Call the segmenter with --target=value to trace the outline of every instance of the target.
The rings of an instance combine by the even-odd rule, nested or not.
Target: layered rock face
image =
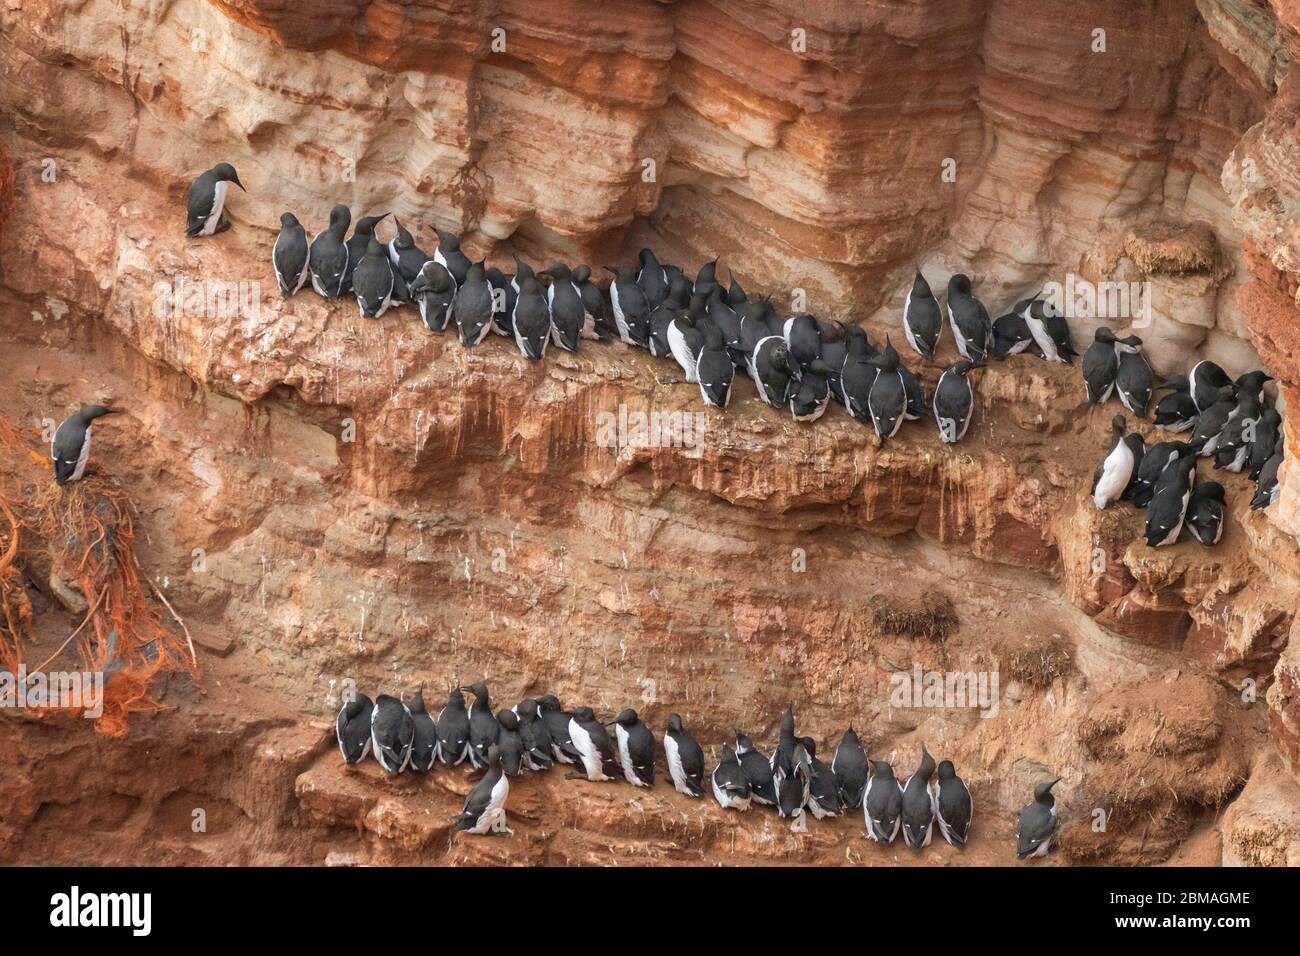
[[[173,712],[139,721],[132,734],[185,739],[184,754],[137,782],[121,745],[10,720],[22,799],[0,834],[0,853],[23,854],[105,792],[109,814],[91,843],[106,860],[143,841],[154,859],[369,861],[662,859],[893,862],[862,849],[857,818],[796,839],[762,820],[732,821],[659,789],[651,798],[546,780],[520,783],[524,839],[482,850],[447,844],[445,821],[465,789],[458,773],[395,785],[339,772],[326,725],[344,679],[387,693],[485,676],[504,705],[547,688],[608,714],[632,702],[657,729],[676,711],[712,746],[738,726],[769,739],[789,699],[826,754],[851,720],[872,749],[910,773],[922,741],[956,760],[988,815],[988,844],[950,862],[1008,862],[1012,815],[1047,773],[1066,777],[1067,861],[1277,863],[1295,857],[1296,826],[1278,808],[1297,794],[1296,508],[1290,486],[1267,514],[1249,512],[1247,483],[1229,480],[1230,528],[1220,548],[1146,549],[1133,511],[1095,512],[1085,494],[1113,410],[1083,407],[1077,371],[1023,357],[981,373],[979,416],[964,445],[949,448],[919,424],[885,447],[838,410],[811,427],[761,405],[744,382],[727,413],[702,413],[696,389],[662,384],[666,367],[615,344],[526,364],[500,339],[469,353],[400,309],[373,323],[306,293],[280,305],[267,261],[281,211],[293,210],[314,234],[334,203],[464,232],[467,249],[492,260],[628,262],[643,243],[690,267],[715,256],[752,291],[805,293],[808,310],[897,335],[901,296],[918,262],[936,285],[965,270],[992,311],[1045,285],[1137,284],[1123,314],[1072,317],[1081,350],[1099,323],[1137,331],[1162,372],[1208,356],[1237,373],[1262,361],[1288,398],[1296,380],[1288,77],[1298,15],[1247,2],[1086,3],[1069,14],[1041,2],[729,3],[495,4],[41,3],[5,9],[0,74],[17,180],[2,241],[6,381],[0,411],[27,427],[104,393],[131,407],[128,420],[97,433],[97,456],[147,515],[153,569],[205,647],[206,700],[172,687]],[[232,231],[202,243],[182,239],[182,196],[190,178],[216,161],[232,161],[250,191],[231,198]],[[997,674],[997,711],[901,705],[896,677],[913,671]],[[201,848],[167,832],[206,800],[228,835]],[[688,440],[651,443],[627,426],[638,412],[669,414]],[[88,753],[111,768],[70,797],[71,765]],[[929,389],[955,354],[949,338],[938,361],[918,370]],[[1242,792],[1217,833],[1212,814]]]

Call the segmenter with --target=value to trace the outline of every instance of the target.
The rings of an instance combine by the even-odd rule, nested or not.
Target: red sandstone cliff
[[[851,719],[872,748],[911,768],[920,739],[956,758],[986,812],[985,844],[946,863],[1007,861],[1011,813],[1048,768],[1065,776],[1071,822],[1062,860],[1296,863],[1300,698],[1295,626],[1300,518],[1287,462],[1282,500],[1265,515],[1247,511],[1247,484],[1228,480],[1232,518],[1221,548],[1146,549],[1131,511],[1094,512],[1083,495],[1111,412],[1084,408],[1076,371],[1021,357],[982,374],[980,416],[963,446],[945,447],[918,425],[884,448],[839,411],[806,428],[739,391],[726,416],[708,412],[702,450],[598,447],[596,421],[619,408],[697,411],[698,394],[656,382],[663,366],[614,344],[528,366],[499,340],[468,353],[419,327],[408,308],[371,324],[305,293],[277,307],[267,259],[280,211],[294,209],[314,233],[335,201],[463,231],[476,254],[613,263],[648,241],[685,265],[716,256],[752,290],[806,289],[811,311],[893,331],[909,270],[969,271],[991,309],[1064,275],[1149,282],[1154,314],[1141,333],[1162,370],[1205,355],[1239,371],[1260,362],[1281,381],[1284,405],[1297,387],[1292,59],[1300,8],[1232,0],[1152,4],[1089,2],[1070,11],[1028,0],[892,3],[612,2],[593,17],[584,4],[278,3],[53,4],[25,0],[0,12],[0,86],[17,180],[2,241],[0,412],[29,428],[92,395],[115,395],[131,415],[95,439],[105,472],[138,500],[149,537],[143,558],[199,636],[204,651],[203,698],[181,680],[164,689],[170,712],[137,720],[131,734],[183,743],[145,775],[127,746],[50,723],[0,721],[20,762],[2,786],[18,808],[0,823],[0,856],[15,857],[89,814],[89,846],[108,860],[139,844],[155,860],[703,860],[896,861],[861,844],[857,818],[793,838],[772,820],[734,819],[667,794],[530,779],[517,788],[520,840],[448,845],[445,822],[466,787],[458,772],[393,785],[340,772],[327,734],[332,684],[346,676],[392,691],[484,674],[505,703],[546,687],[606,711],[634,702],[657,728],[676,709],[712,744],[739,724],[768,737],[788,699],[824,748]],[[1006,696],[998,718],[890,707],[889,676],[913,668],[997,670]],[[218,158],[235,163],[250,191],[232,199],[233,231],[201,244],[181,238],[179,207],[188,179]],[[190,316],[156,308],[162,287],[216,278],[266,286],[255,310]],[[950,602],[957,625],[941,641],[890,626],[935,602]],[[60,607],[39,590],[33,598],[55,644],[68,630]],[[214,806],[211,840],[187,832],[192,806]],[[1075,322],[1080,345],[1097,322]]]

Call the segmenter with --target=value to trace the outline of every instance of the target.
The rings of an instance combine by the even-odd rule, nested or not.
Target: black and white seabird
[[[704,300],[700,297],[693,297],[690,307],[687,312],[677,315],[668,325],[667,338],[672,356],[683,370],[686,383],[698,384],[698,356],[703,347],[705,326],[707,319],[703,314]]]
[[[747,781],[750,796],[760,804],[775,805],[778,797],[773,768],[767,757],[757,750],[749,736],[737,730],[736,735],[736,756]]]
[[[309,269],[313,286],[316,292],[327,299],[335,299],[341,296],[350,274],[348,249],[346,241],[346,235],[350,222],[350,211],[345,204],[336,204],[331,211],[329,226],[314,237],[309,250]]]
[[[699,271],[693,286],[693,291],[706,297],[710,296],[714,290],[721,288],[716,279],[716,270],[719,259],[715,257],[712,261],[705,264]]]
[[[551,740],[553,755],[559,762],[566,764],[577,764],[583,761],[571,737],[570,730],[572,714],[563,710],[558,699],[554,695],[548,694],[537,698],[539,713],[545,724]]]
[[[654,783],[654,762],[656,751],[656,743],[653,733],[632,708],[625,708],[611,723],[615,730],[616,746],[620,765],[628,782],[639,787],[652,787]]]
[[[640,269],[635,280],[642,291],[648,310],[655,308],[666,298],[669,286],[668,278],[663,267],[657,259],[653,251],[644,247],[639,254]]]
[[[941,376],[936,387],[933,402],[933,411],[941,440],[946,443],[956,443],[963,439],[973,417],[974,403],[973,386],[968,375],[971,371],[982,366],[962,359],[948,368]]]
[[[890,764],[884,761],[871,761],[873,771],[868,780],[863,802],[868,837],[873,841],[888,844],[896,838],[901,825],[902,798],[903,792],[896,779]]]
[[[272,261],[282,299],[293,295],[304,285],[309,274],[309,245],[304,227],[293,213],[286,212],[281,215],[281,229],[273,246]]]
[[[474,698],[470,705],[468,712],[469,756],[473,767],[481,769],[486,765],[487,748],[498,741],[499,733],[499,724],[492,710],[488,689],[484,683],[478,682],[471,685],[460,687],[461,692],[469,692]]]
[[[1145,443],[1141,435],[1135,431],[1130,431],[1124,436],[1123,441],[1128,447],[1134,463],[1130,478],[1121,496],[1123,500],[1132,500],[1138,489],[1136,479],[1140,472],[1141,466],[1145,456]]]
[[[553,279],[547,290],[547,298],[550,315],[552,344],[569,352],[578,352],[580,337],[594,338],[594,327],[589,329],[591,323],[584,307],[580,293],[573,282],[569,267],[563,263],[557,263],[541,273]]]
[[[492,329],[494,333],[507,338],[514,339],[513,320],[513,310],[517,292],[513,284],[513,276],[509,281],[499,268],[494,266],[485,270],[485,276],[491,288],[493,305]]]
[[[1238,377],[1235,381],[1239,394],[1252,395],[1262,406],[1266,400],[1264,389],[1266,383],[1275,380],[1271,376],[1261,370],[1254,370]]]
[[[712,324],[716,326],[727,347],[729,356],[733,364],[734,368],[748,370],[748,362],[741,346],[741,316],[725,301],[725,292],[717,286],[707,299],[706,314]]]
[[[804,736],[800,741],[808,759],[809,785],[807,801],[807,807],[812,811],[815,818],[822,819],[839,815],[843,810],[836,776],[831,766],[817,758],[815,740]]]
[[[1236,380],[1236,404],[1218,437],[1214,449],[1214,463],[1217,467],[1236,472],[1243,471],[1260,436],[1260,426],[1265,414],[1264,384],[1274,379],[1263,371],[1246,372]],[[1273,445],[1273,437],[1270,433],[1265,439],[1269,446]]]
[[[408,286],[416,280],[426,262],[430,261],[429,255],[417,246],[411,233],[394,217],[396,233],[386,246],[391,264]]]
[[[443,764],[450,766],[459,764],[469,756],[469,721],[464,696],[458,687],[450,691],[446,704],[437,716],[435,723],[438,740],[438,757]]]
[[[821,362],[829,369],[826,375],[830,397],[840,404],[844,403],[840,379],[843,366],[848,354],[848,334],[844,325],[838,322],[823,323],[821,328],[822,352]]]
[[[772,334],[765,319],[768,304],[760,300],[746,302],[738,311],[739,323],[737,340],[731,344],[731,349],[743,360],[745,369],[753,376],[754,358],[758,345]],[[784,337],[779,337],[780,342],[784,348]]]
[[[460,248],[459,238],[453,233],[433,228],[439,243],[434,253],[433,258],[450,272],[458,286],[464,286],[472,263]]]
[[[795,728],[795,719],[791,702],[781,717],[778,734],[778,742],[770,760],[774,776],[777,782],[793,773],[795,752],[799,743]]]
[[[1218,401],[1220,389],[1233,384],[1232,380],[1220,366],[1210,360],[1202,360],[1194,364],[1187,377],[1190,394],[1197,411],[1202,413]]]
[[[929,415],[924,393],[918,376],[900,359],[898,367],[898,371],[903,381],[906,398],[906,404],[904,412],[904,419],[911,421],[925,418]]]
[[[1238,410],[1238,391],[1235,384],[1230,383],[1218,390],[1216,400],[1199,414],[1193,427],[1191,442],[1199,446],[1199,455],[1203,457],[1212,456],[1217,449],[1222,433]]]
[[[210,236],[229,227],[229,220],[223,217],[228,185],[232,182],[244,190],[234,167],[228,163],[220,163],[202,173],[190,186],[187,195],[187,237]]]
[[[750,792],[747,778],[739,763],[736,755],[729,745],[723,743],[721,761],[713,772],[711,778],[713,794],[721,807],[743,811],[748,810],[750,803]]]
[[[1012,311],[995,319],[992,324],[992,351],[995,358],[1005,359],[1026,351],[1035,344],[1034,338],[1022,313],[1029,305],[1032,300],[1021,300],[1013,306]]]
[[[515,273],[510,278],[510,285],[512,292],[519,295],[519,287],[526,278],[537,278],[537,273],[533,271],[533,267],[520,258],[518,253],[511,256],[515,262]],[[541,285],[540,281],[537,285]]]
[[[684,727],[680,715],[670,714],[663,741],[666,763],[675,789],[682,794],[693,797],[699,797],[704,795],[703,780],[705,768],[703,751],[697,741]]]
[[[371,240],[376,238],[374,229],[381,220],[387,217],[388,213],[377,216],[367,216],[357,220],[353,227],[353,233],[346,241],[348,256],[347,274],[343,284],[345,289],[352,286],[355,273],[363,257],[369,253]],[[387,263],[387,254],[380,243],[381,253]],[[391,274],[391,263],[389,265]]]
[[[689,284],[683,277],[677,277],[667,299],[650,311],[646,321],[647,335],[646,347],[654,357],[673,357],[669,337],[669,330],[675,320],[685,315],[686,307],[690,299]]]
[[[413,734],[410,761],[411,770],[422,773],[431,770],[437,757],[438,747],[438,738],[435,722],[427,710],[423,696],[423,688],[419,689],[408,708],[413,722]]]
[[[1149,547],[1159,547],[1176,543],[1184,523],[1196,466],[1196,456],[1182,456],[1166,467],[1157,480],[1148,509],[1146,528],[1146,540]]]
[[[1224,507],[1225,489],[1218,481],[1199,482],[1193,490],[1188,503],[1185,523],[1198,542],[1207,547],[1217,544],[1222,535],[1224,520]]]
[[[788,351],[795,364],[796,377],[813,361],[820,357],[821,349],[820,334],[816,318],[811,315],[802,313],[785,320],[783,331]]]
[[[1271,456],[1275,444],[1281,432],[1281,416],[1277,409],[1270,407],[1263,412],[1255,429],[1255,435],[1246,464],[1247,473],[1252,480],[1256,480],[1265,464]]]
[[[872,360],[877,354],[864,330],[857,326],[851,325],[845,327],[847,346],[847,353],[840,375],[841,390],[846,409],[854,419],[865,424],[873,424],[869,406],[870,392],[880,371]]]
[[[1284,437],[1280,431],[1276,438],[1272,453],[1260,470],[1256,480],[1256,490],[1251,499],[1250,506],[1252,510],[1264,510],[1280,498],[1280,485],[1278,479],[1278,472],[1284,459]]]
[[[344,701],[336,720],[336,735],[341,753],[347,765],[359,764],[371,751],[371,724],[374,704],[366,694],[358,694]]]
[[[910,849],[918,853],[929,844],[933,833],[934,805],[929,783],[936,768],[935,762],[922,743],[922,760],[919,766],[908,779],[903,787],[900,818],[905,842]]]
[[[70,416],[56,429],[51,442],[51,455],[56,483],[62,485],[80,480],[84,474],[90,451],[93,422],[106,415],[119,413],[119,409],[98,405],[87,405],[82,407]]]
[[[869,361],[877,367],[879,373],[872,385],[868,398],[868,407],[876,433],[882,440],[894,437],[903,422],[908,404],[906,387],[902,376],[899,371],[899,354],[887,341],[885,351]]]
[[[582,706],[574,709],[569,725],[569,735],[580,758],[586,779],[593,782],[615,780],[620,770],[612,743],[605,729],[590,707]]]
[[[353,290],[357,299],[360,316],[366,318],[380,318],[392,303],[394,284],[393,268],[383,247],[377,238],[372,234],[369,239],[365,253],[357,264],[352,276]]]
[[[933,358],[942,329],[942,315],[938,302],[922,272],[918,268],[904,304],[903,319],[904,329],[908,345],[924,358]]]
[[[648,336],[648,317],[651,310],[646,301],[644,293],[636,281],[632,269],[625,267],[606,267],[613,277],[609,287],[611,309],[620,339],[626,344],[643,348],[647,348]]]
[[[810,757],[802,742],[797,742],[791,762],[791,770],[781,778],[777,785],[777,811],[779,818],[793,819],[792,832],[806,832],[805,810],[810,800],[812,774]]]
[[[464,282],[459,284],[452,306],[452,316],[457,325],[461,344],[465,347],[478,346],[492,330],[493,308],[493,291],[486,277],[482,261],[470,265]]]
[[[1261,403],[1255,392],[1239,390],[1237,402],[1233,414],[1220,433],[1214,455],[1216,467],[1237,473],[1241,472],[1248,461],[1263,411]]]
[[[844,733],[834,755],[831,766],[835,775],[842,805],[847,810],[856,810],[861,807],[869,773],[869,765],[866,752],[851,725]]]
[[[451,830],[483,835],[492,832],[513,835],[513,831],[508,827],[505,806],[509,791],[509,781],[504,771],[499,747],[492,745],[485,756],[486,773],[467,796],[462,813],[455,820]]]
[[[750,372],[759,396],[768,405],[778,408],[784,407],[794,382],[793,364],[784,341],[780,335],[768,335],[760,340],[754,350]]]
[[[1126,423],[1123,415],[1115,415],[1112,420],[1111,442],[1106,456],[1096,468],[1091,493],[1095,506],[1102,511],[1113,501],[1118,501],[1129,487],[1138,464],[1134,456],[1133,447],[1124,440]]]
[[[1190,385],[1188,377],[1179,375],[1154,386],[1155,390],[1168,390],[1169,393],[1158,400],[1154,420],[1156,425],[1168,431],[1178,433],[1189,430],[1194,427],[1198,411],[1190,391]]]
[[[498,733],[496,744],[500,755],[503,771],[510,776],[519,775],[524,770],[525,751],[519,730],[520,726],[518,715],[512,709],[502,709],[497,713]]]
[[[1085,352],[1082,364],[1082,373],[1088,402],[1092,404],[1103,404],[1108,400],[1114,388],[1119,361],[1115,343],[1117,339],[1112,329],[1102,326],[1094,332],[1094,341]]]
[[[1021,861],[1030,857],[1045,857],[1056,839],[1058,824],[1055,798],[1050,791],[1060,778],[1040,784],[1034,789],[1034,800],[1020,811],[1017,839],[1017,856]]]
[[[444,331],[451,316],[451,309],[456,293],[456,282],[444,266],[431,259],[424,264],[416,278],[409,286],[409,293],[418,305],[422,321],[429,330],[439,332]]]
[[[968,788],[964,780],[956,774],[952,761],[944,760],[938,764],[938,780],[934,803],[936,821],[942,836],[951,846],[961,849],[965,847],[973,815],[973,802]]]
[[[592,271],[589,265],[582,264],[573,271],[573,282],[577,286],[585,311],[591,319],[596,336],[603,341],[610,340],[618,335],[601,289],[592,279]]]
[[[518,719],[519,736],[524,749],[524,763],[530,770],[541,771],[549,769],[554,765],[555,759],[549,729],[541,715],[539,703],[534,698],[525,698],[516,705],[514,709]]]
[[[833,369],[820,358],[812,360],[804,369],[790,397],[790,406],[793,418],[797,421],[815,421],[823,415],[829,404],[831,396],[830,379]]]
[[[988,312],[980,300],[972,294],[970,278],[963,274],[952,276],[948,284],[947,305],[948,316],[959,351],[963,358],[975,362],[983,362],[991,348],[992,330]]]
[[[520,352],[527,360],[538,361],[543,359],[551,334],[551,318],[543,288],[536,278],[529,276],[522,280],[516,299],[512,319],[515,342]]]
[[[1118,364],[1115,380],[1116,390],[1123,405],[1138,418],[1145,418],[1153,387],[1154,376],[1150,365],[1142,351],[1142,339],[1134,334],[1116,341]]]
[[[1181,456],[1196,456],[1196,446],[1186,442],[1176,441],[1155,443],[1145,450],[1130,482],[1126,494],[1137,507],[1144,508],[1149,506],[1157,482],[1162,472]]]
[[[1022,313],[1031,334],[1046,361],[1071,364],[1076,355],[1067,321],[1050,300],[1033,298]]]
[[[710,322],[703,326],[703,341],[696,363],[696,369],[701,394],[705,405],[724,409],[728,407],[735,371],[735,366],[721,331],[714,323]]]
[[[415,728],[414,721],[408,707],[399,699],[390,695],[379,695],[376,699],[371,721],[372,750],[378,762],[390,774],[399,774],[405,770],[410,760]]]

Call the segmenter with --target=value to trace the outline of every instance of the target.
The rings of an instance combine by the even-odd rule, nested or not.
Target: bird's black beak
[[[232,181],[243,191],[247,192],[245,188],[242,184],[237,176],[235,176]]]

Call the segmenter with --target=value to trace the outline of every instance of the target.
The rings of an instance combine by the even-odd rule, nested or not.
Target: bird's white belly
[[[1117,500],[1124,490],[1132,474],[1133,464],[1132,452],[1122,439],[1104,462],[1102,478],[1098,481],[1094,494],[1094,502],[1097,508],[1104,510],[1111,501]]]
[[[212,208],[200,233],[202,235],[213,235],[218,225],[224,206],[228,185],[227,181],[218,181],[214,187],[214,199]]]
[[[74,471],[71,477],[71,481],[77,481],[82,478],[88,459],[91,443],[92,428],[88,426],[85,433],[85,439],[80,453],[78,457]]]
[[[509,783],[507,775],[503,773],[491,792],[488,804],[476,823],[468,832],[476,834],[486,834],[496,820],[499,812],[503,811],[509,789]]]
[[[750,802],[749,797],[736,797],[730,795],[719,787],[715,779],[710,778],[714,797],[722,808],[734,808],[740,810],[747,810]]]
[[[629,736],[625,728],[620,725],[616,724],[615,729],[618,753],[625,777],[633,786],[645,786],[646,784],[637,776],[628,746]]]
[[[674,322],[669,324],[667,331],[667,336],[671,353],[678,363],[683,368],[688,383],[698,383],[698,375],[696,362],[687,345],[681,332]]]
[[[597,781],[609,779],[603,772],[603,762],[588,732],[578,724],[577,720],[571,719],[569,730],[571,739],[581,757],[584,768],[589,780]]]
[[[687,784],[687,777],[681,763],[678,745],[672,737],[666,734],[664,738],[664,747],[666,760],[671,778],[676,789],[683,794],[694,796]]]
[[[1059,356],[1055,342],[1047,332],[1042,322],[1025,316],[1026,323],[1034,341],[1042,351],[1046,360],[1053,362],[1061,362],[1065,361]]]

